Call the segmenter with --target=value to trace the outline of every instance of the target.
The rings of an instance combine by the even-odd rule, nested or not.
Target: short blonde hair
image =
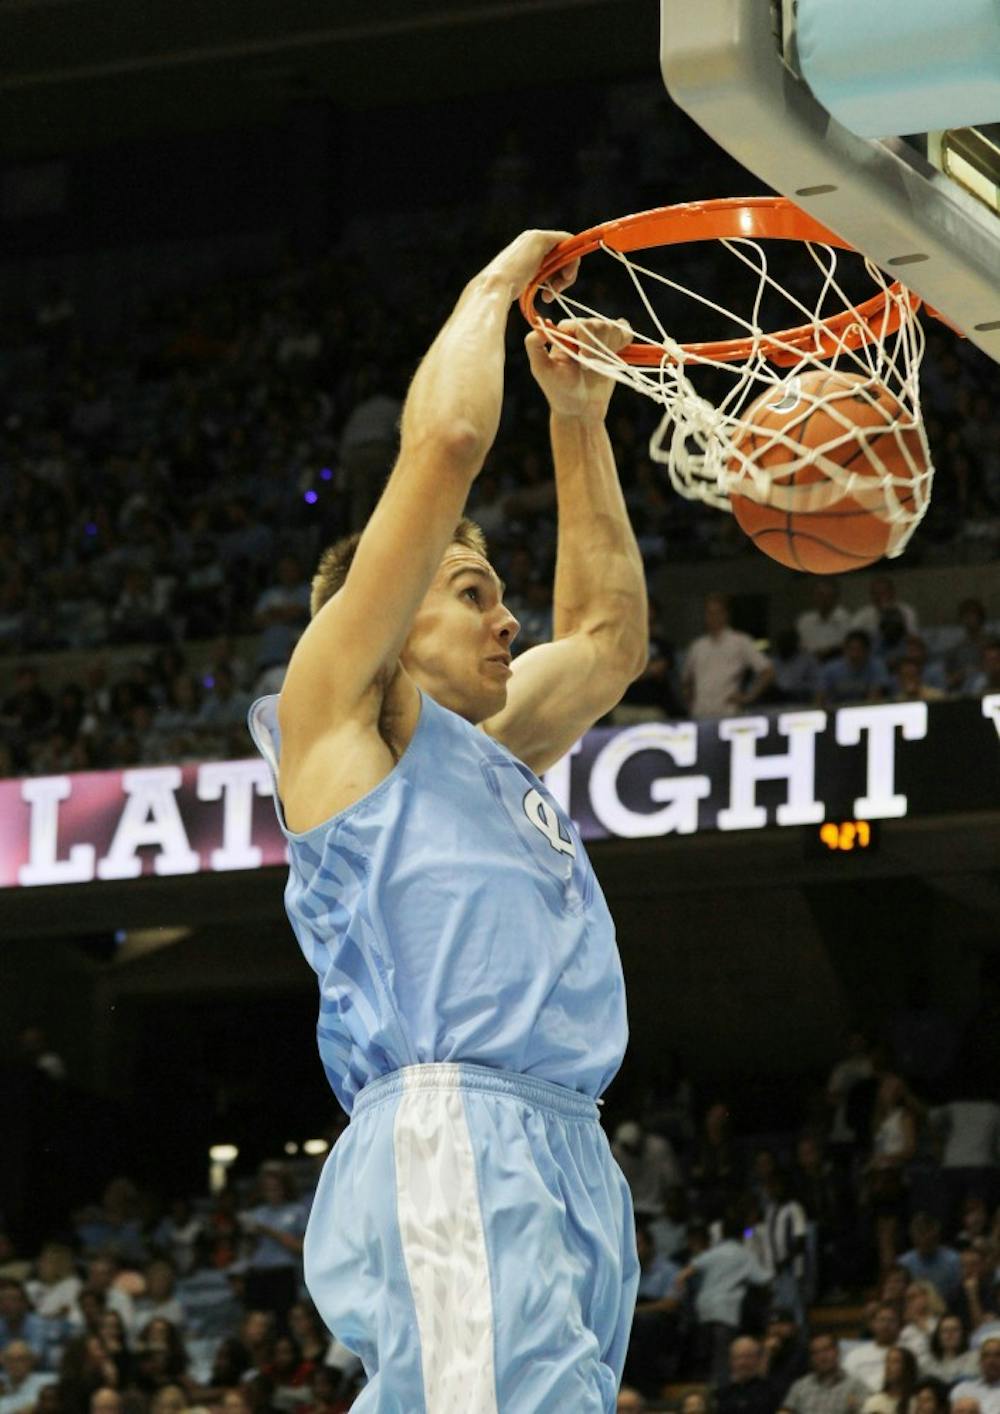
[[[345,581],[363,532],[356,532],[332,544],[322,553],[311,584],[310,610],[312,617],[337,593]],[[472,519],[461,517],[452,536],[452,543],[457,543],[488,558],[487,542],[482,530]]]

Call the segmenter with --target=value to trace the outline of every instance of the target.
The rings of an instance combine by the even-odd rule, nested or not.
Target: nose
[[[509,646],[516,638],[520,630],[520,624],[505,606],[501,604],[501,622],[496,635],[505,646]]]

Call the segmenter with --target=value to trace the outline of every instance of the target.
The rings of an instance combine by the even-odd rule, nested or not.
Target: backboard
[[[881,138],[862,137],[842,124],[820,102],[803,76],[798,44],[799,0],[661,0],[661,69],[670,97],[742,165],[808,212],[921,297],[934,310],[993,359],[1000,363],[1000,123]]]

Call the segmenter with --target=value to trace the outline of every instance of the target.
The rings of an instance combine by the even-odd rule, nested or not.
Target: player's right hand
[[[531,281],[549,253],[556,245],[569,238],[571,233],[551,230],[530,230],[524,232],[502,250],[486,268],[484,273],[498,275],[510,282],[513,291],[512,298],[517,300]],[[553,275],[548,282],[554,292],[558,293],[570,286],[576,278],[579,266],[578,258]]]

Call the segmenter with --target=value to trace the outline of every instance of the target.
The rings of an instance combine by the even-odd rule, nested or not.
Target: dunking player
[[[399,459],[364,533],[326,551],[314,582],[313,617],[294,654],[280,698],[262,698],[251,710],[251,732],[277,776],[279,814],[289,842],[288,915],[321,986],[319,1045],[331,1086],[353,1118],[324,1167],[305,1241],[308,1289],[331,1330],[362,1358],[370,1381],[354,1408],[384,1414],[601,1414],[614,1408],[633,1310],[638,1271],[629,1195],[598,1122],[596,1100],[620,1066],[627,1036],[623,984],[610,916],[574,826],[538,779],[619,696],[645,663],[647,613],[642,563],[626,514],[604,421],[612,385],[533,332],[526,341],[531,368],[549,401],[559,515],[553,640],[509,661],[518,625],[506,608],[480,532],[461,512],[499,426],[507,313],[560,233],[528,231],[470,281],[414,377],[404,408]],[[594,329],[616,349],[628,339],[622,327],[595,321]]]

